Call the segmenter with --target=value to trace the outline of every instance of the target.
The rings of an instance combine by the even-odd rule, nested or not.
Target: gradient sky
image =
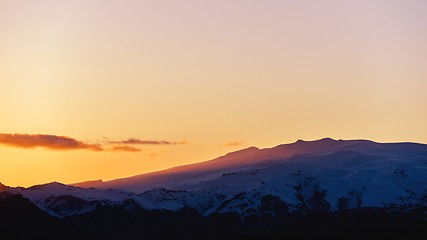
[[[198,0],[154,1],[108,0],[1,0],[0,6],[0,182],[13,186],[25,186],[54,181],[69,183],[93,179],[108,180],[210,159],[234,150],[250,146],[268,147],[301,139],[311,140],[326,137],[341,139],[361,138],[384,142],[400,141],[427,142],[427,1],[421,0],[337,0],[313,1]]]

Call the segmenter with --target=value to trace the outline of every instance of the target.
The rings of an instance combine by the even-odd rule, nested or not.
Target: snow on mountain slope
[[[77,184],[75,186],[92,187],[103,189],[115,188],[140,193],[155,188],[182,189],[194,189],[195,184],[204,181],[212,180],[221,177],[223,173],[237,171],[283,163],[291,160],[295,161],[298,156],[316,155],[316,157],[339,151],[354,151],[366,154],[378,154],[384,157],[384,155],[394,155],[403,152],[410,154],[416,154],[421,151],[425,157],[427,151],[425,145],[409,143],[389,144],[381,144],[365,140],[351,140],[345,141],[341,140],[337,141],[329,138],[325,138],[317,141],[304,141],[300,140],[294,143],[280,145],[272,148],[260,149],[253,147],[234,152],[210,161],[172,168],[162,171],[140,175],[132,177],[104,182]],[[306,163],[300,161],[302,166]],[[333,158],[326,161],[334,161]]]
[[[14,194],[20,194],[32,202],[44,211],[48,212],[51,216],[61,217],[77,215],[95,210],[98,206],[124,206],[130,209],[134,207],[138,207],[146,209],[153,209],[178,210],[184,207],[182,203],[175,201],[176,197],[171,195],[168,191],[160,189],[155,189],[144,194],[137,194],[120,190],[111,189],[105,190],[90,188],[86,189],[62,184],[55,182],[46,184],[33,186],[28,188],[7,188],[7,192]]]
[[[212,179],[221,176],[223,170],[236,168],[249,165],[251,163],[245,160],[250,156],[259,151],[259,149],[255,147],[250,147],[239,151],[227,154],[226,155],[210,161],[176,167],[161,171],[139,175],[132,177],[104,182],[100,181],[94,181],[72,184],[73,186],[84,187],[92,187],[102,189],[108,189],[112,188],[117,189],[122,189],[135,192],[143,192],[155,188],[169,188],[192,184],[195,182]]]
[[[197,184],[199,189],[208,189],[229,196],[235,196],[243,193],[247,196],[238,201],[234,200],[235,204],[239,204],[243,212],[251,209],[251,204],[259,204],[261,197],[266,195],[277,196],[292,209],[306,208],[303,211],[313,211],[315,206],[310,206],[309,199],[324,193],[324,198],[310,204],[328,203],[330,211],[344,207],[350,208],[361,207],[382,207],[395,204],[400,206],[422,204],[427,194],[427,176],[426,172],[427,156],[423,156],[424,160],[421,164],[419,159],[410,161],[408,156],[402,154],[391,157],[384,155],[372,155],[349,151],[340,151],[333,153],[301,157],[296,157],[286,162],[267,167],[229,173],[217,179]]]
[[[55,216],[66,216],[84,213],[103,205],[115,206],[140,207],[146,209],[163,209],[175,211],[185,207],[193,208],[203,215],[219,212],[239,212],[242,216],[276,214],[280,211],[307,213],[366,207],[382,207],[395,206],[402,207],[427,205],[427,145],[411,143],[398,143],[384,144],[364,140],[338,141],[329,138],[310,142],[300,141],[267,149],[250,148],[235,152],[207,162],[184,166],[158,172],[107,182],[97,181],[83,183],[87,187],[92,185],[100,189],[82,188],[55,183],[36,186],[27,189],[17,188],[12,190],[28,198],[42,209]]]
[[[8,191],[15,194],[20,194],[27,198],[35,204],[41,209],[47,212],[53,216],[65,216],[79,214],[97,209],[96,208],[98,204],[105,205],[116,205],[123,202],[127,199],[132,199],[134,194],[118,190],[108,190],[86,189],[70,186],[55,182],[46,184],[33,186],[29,188],[10,188]]]
[[[408,143],[400,143],[382,144],[364,140],[338,141],[330,139],[309,142],[301,141],[291,144],[286,144],[268,149],[248,148],[207,162],[180,167],[169,170],[104,183],[103,187],[118,187],[131,191],[141,192],[146,189],[162,187],[171,190],[161,189],[138,194],[149,199],[160,198],[160,202],[155,201],[158,208],[167,203],[176,206],[189,206],[197,209],[204,214],[229,211],[250,212],[262,205],[264,196],[274,196],[292,210],[305,211],[314,211],[322,207],[332,210],[343,208],[368,207],[381,207],[395,204],[401,206],[419,204],[425,204],[427,193],[427,146],[422,144]]]

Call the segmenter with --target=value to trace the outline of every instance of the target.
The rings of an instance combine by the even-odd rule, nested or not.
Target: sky
[[[71,183],[95,179],[109,180],[212,159],[228,152],[252,146],[269,147],[302,139],[311,140],[327,137],[338,139],[367,139],[383,142],[399,142],[406,141],[427,143],[427,13],[427,1],[421,0],[310,0],[287,1],[283,0],[170,0],[142,1],[84,0],[1,0],[0,5],[0,182],[10,186],[27,186],[55,181]]]

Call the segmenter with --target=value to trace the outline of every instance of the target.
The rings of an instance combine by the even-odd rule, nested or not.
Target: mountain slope
[[[74,186],[93,187],[103,189],[121,189],[134,192],[143,192],[155,188],[182,189],[191,189],[200,182],[212,180],[219,178],[225,173],[230,172],[242,171],[255,168],[261,168],[291,161],[298,162],[301,168],[303,168],[308,157],[317,158],[329,155],[329,159],[324,159],[320,167],[328,167],[327,164],[355,164],[359,167],[355,162],[347,159],[340,161],[336,158],[346,157],[344,151],[350,151],[355,155],[359,154],[368,155],[367,158],[378,157],[390,162],[399,157],[409,161],[412,155],[424,160],[427,153],[427,149],[426,145],[410,143],[382,144],[364,140],[337,141],[329,138],[325,138],[317,141],[304,141],[300,140],[294,143],[280,145],[272,148],[260,149],[253,147],[235,152],[226,155],[210,161],[177,167],[157,172],[145,174],[127,178],[104,182],[99,182],[80,184]],[[342,152],[341,156],[333,153]]]
[[[207,162],[178,167],[158,172],[106,182],[98,181],[86,182],[80,185],[93,188],[83,188],[56,183],[45,184],[27,188],[10,188],[3,186],[4,191],[21,195],[29,199],[41,209],[56,217],[74,216],[94,211],[101,207],[122,207],[130,211],[137,209],[177,211],[186,207],[194,209],[204,216],[219,213],[237,213],[244,218],[253,216],[265,218],[273,218],[282,217],[288,214],[306,214],[372,207],[378,208],[393,207],[408,208],[427,205],[427,145],[412,143],[378,143],[364,140],[336,141],[329,138],[311,142],[301,141],[266,149],[250,148],[237,151]]]
[[[128,178],[114,180],[105,182],[99,181],[90,181],[81,183],[71,184],[73,186],[89,188],[91,187],[103,189],[107,189],[111,188],[116,189],[122,189],[137,192],[141,192],[158,187],[162,187],[171,188],[177,184],[182,185],[191,184],[195,181],[199,181],[212,179],[221,175],[221,172],[229,168],[233,168],[245,166],[249,164],[249,162],[245,162],[250,156],[259,151],[259,149],[255,147],[251,147],[249,148],[230,153],[213,160],[194,164],[181,166],[157,172],[143,174]]]

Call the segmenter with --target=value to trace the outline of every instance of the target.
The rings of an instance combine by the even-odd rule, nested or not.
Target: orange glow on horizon
[[[1,1],[0,6],[0,135],[0,164],[0,182],[13,186],[25,186],[54,181],[70,183],[96,179],[109,180],[211,159],[232,151],[251,146],[269,147],[302,139],[311,140],[327,137],[338,139],[368,139],[381,142],[406,141],[427,143],[427,114],[425,90],[427,86],[427,28],[426,1],[387,0],[369,1],[218,1],[127,1],[99,0],[89,1],[25,0],[21,1]],[[24,137],[27,145],[21,145]]]

